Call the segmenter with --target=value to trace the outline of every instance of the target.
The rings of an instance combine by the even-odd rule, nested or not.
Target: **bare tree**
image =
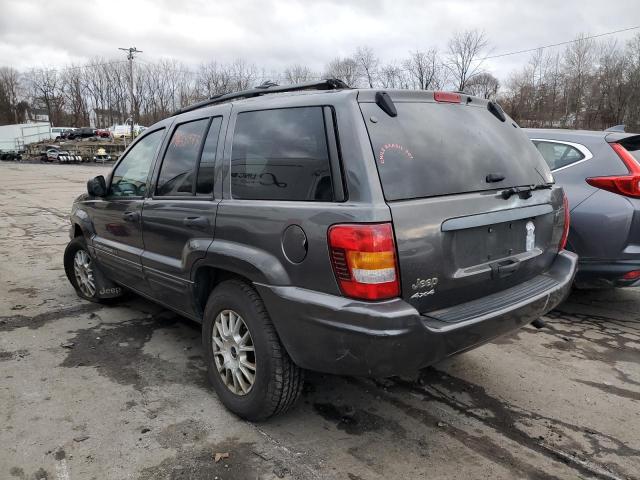
[[[22,89],[20,73],[13,67],[0,67],[0,101],[4,103],[4,108],[2,108],[0,113],[5,117],[4,121],[8,123],[12,121],[18,123],[21,112],[18,111],[19,98]]]
[[[409,88],[409,82],[405,70],[400,66],[394,63],[390,63],[382,66],[379,70],[379,82],[383,88],[404,89]]]
[[[228,69],[228,68],[215,62],[211,62],[206,64],[201,65],[198,71],[197,76],[198,91],[199,91],[202,97],[209,97],[216,95],[228,93],[232,91],[232,74]]]
[[[587,78],[591,73],[593,68],[594,52],[594,42],[583,33],[572,43],[567,46],[564,53],[564,59],[567,77],[571,93],[567,103],[574,112],[574,127],[578,128],[583,106],[583,99],[586,89]]]
[[[285,69],[283,76],[285,80],[288,84],[295,84],[313,81],[317,76],[307,66],[296,64]]]
[[[500,85],[498,79],[491,74],[486,72],[484,72],[475,76],[468,81],[466,91],[476,96],[486,99],[491,99],[496,96]]]
[[[60,124],[60,119],[63,105],[63,101],[60,82],[60,78],[57,70],[49,68],[33,69],[28,72],[26,76],[30,91],[31,100],[31,104],[41,106],[46,110],[50,121],[53,125]]]
[[[366,46],[364,47],[358,47],[353,58],[358,66],[370,89],[373,88],[378,76],[379,60],[372,49],[372,48]]]
[[[588,114],[590,121],[588,123],[601,123],[614,125],[622,123],[626,114],[631,94],[629,83],[624,81],[625,74],[629,71],[629,60],[620,50],[615,41],[602,43],[599,50],[598,67],[594,77],[596,81],[591,84],[590,94],[598,102],[596,108],[592,104]]]
[[[351,87],[358,87],[363,76],[359,64],[352,58],[341,58],[337,57],[328,64],[325,70],[325,78],[335,78],[341,80]]]
[[[413,88],[423,90],[440,88],[440,77],[442,68],[440,60],[436,49],[431,49],[426,51],[417,51],[411,52],[410,57],[403,62],[403,66],[407,73]]]
[[[626,123],[637,126],[640,131],[640,34],[629,41],[625,50],[624,54],[628,61],[628,65],[624,77],[629,90],[629,106],[627,110]]]
[[[236,59],[229,67],[231,78],[232,91],[240,91],[248,89],[254,85],[258,77],[258,70],[256,66],[252,64],[249,64],[245,61],[241,59]]]
[[[458,91],[464,91],[468,82],[474,77],[483,72],[482,68],[483,62],[481,56],[488,44],[485,33],[477,30],[468,30],[464,32],[458,32],[449,40],[448,47],[448,56],[446,65],[452,76]]]
[[[78,125],[85,125],[89,123],[89,116],[87,108],[87,97],[85,89],[84,75],[83,68],[79,66],[73,66],[62,72],[61,77],[61,89],[63,93],[68,112],[71,118],[71,123]],[[68,121],[63,121],[65,125],[69,123]]]
[[[640,34],[623,46],[613,42],[596,41],[580,36],[562,52],[538,49],[521,69],[511,73],[502,86],[491,73],[482,71],[482,54],[488,44],[482,32],[470,31],[453,37],[444,61],[434,48],[410,52],[405,60],[391,59],[382,64],[369,47],[358,48],[353,57],[336,58],[327,65],[324,75],[338,78],[355,87],[363,86],[389,88],[440,89],[451,84],[485,98],[497,97],[507,112],[524,126],[550,127],[603,128],[620,123],[626,123],[629,131],[640,129]],[[135,61],[135,83],[133,99],[128,88],[129,72],[127,62],[96,58],[82,64],[55,69],[34,69],[21,73],[9,67],[0,67],[0,123],[17,122],[28,107],[46,109],[54,125],[84,126],[90,117],[100,127],[123,122],[132,105],[142,123],[151,124],[181,107],[211,96],[249,88],[267,78],[292,84],[319,78],[306,64],[292,65],[283,72],[252,64],[240,59],[230,63],[209,62],[191,70],[177,60],[165,59],[153,62]]]

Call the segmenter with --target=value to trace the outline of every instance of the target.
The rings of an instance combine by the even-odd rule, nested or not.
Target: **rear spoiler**
[[[632,144],[637,145],[634,149],[640,148],[640,134],[629,133],[619,132],[612,132],[605,135],[605,140],[609,143],[628,143]]]

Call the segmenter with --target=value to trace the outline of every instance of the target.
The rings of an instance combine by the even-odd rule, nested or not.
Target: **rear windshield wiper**
[[[522,187],[512,187],[502,191],[501,195],[503,199],[509,199],[513,195],[517,194],[521,199],[527,199],[531,197],[533,191],[538,190],[547,189],[551,189],[553,185],[551,184],[537,184],[539,185],[534,185]]]

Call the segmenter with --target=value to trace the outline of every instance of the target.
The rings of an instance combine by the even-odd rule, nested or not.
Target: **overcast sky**
[[[443,51],[452,32],[472,28],[484,30],[490,42],[492,55],[573,39],[580,32],[595,34],[640,25],[640,0],[599,1],[589,0],[457,0],[435,1],[405,0],[315,0],[311,1],[277,0],[101,0],[96,2],[87,0],[0,0],[0,64],[25,69],[35,66],[60,66],[97,56],[109,59],[125,58],[116,48],[134,46],[145,52],[138,58],[148,61],[164,57],[179,59],[190,66],[211,60],[230,61],[238,57],[279,72],[293,63],[303,63],[320,72],[331,58],[350,54],[360,45],[370,45],[383,61],[404,58],[409,50],[436,47]],[[486,67],[500,78],[527,62],[528,53],[489,61]],[[623,43],[640,30],[610,36]]]

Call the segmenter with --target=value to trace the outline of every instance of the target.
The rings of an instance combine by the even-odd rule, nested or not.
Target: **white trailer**
[[[29,144],[51,139],[52,136],[50,123],[46,122],[6,125],[0,126],[0,152],[19,152],[24,150],[25,146]]]

